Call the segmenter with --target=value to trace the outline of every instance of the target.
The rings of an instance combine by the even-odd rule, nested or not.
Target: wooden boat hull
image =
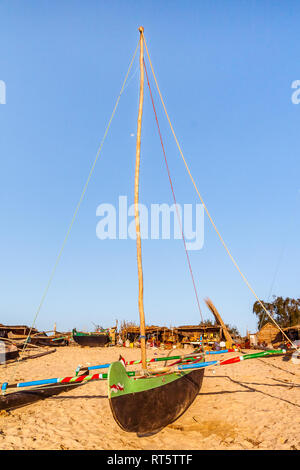
[[[109,370],[108,377],[109,400],[111,409],[115,420],[122,429],[128,432],[134,432],[140,434],[147,434],[156,433],[182,415],[195,399],[201,387],[205,369],[201,369],[146,378],[131,378],[127,376],[125,369],[119,361],[111,365]]]
[[[68,344],[68,342],[67,338],[51,335],[53,336],[48,336],[45,334],[39,334],[41,335],[30,336],[30,338],[28,344],[32,344],[36,346],[49,346],[53,347],[60,346],[64,346]],[[25,342],[24,341],[28,339],[29,338],[25,335],[17,335],[12,333],[8,333],[8,338],[14,340],[21,341]]]
[[[76,343],[82,346],[97,347],[104,347],[105,345],[109,343],[109,337],[106,335],[73,335],[73,338]]]
[[[34,337],[34,336],[30,338],[30,344],[33,344],[37,346],[48,346],[53,347],[64,346],[68,344],[68,342],[63,338],[55,339],[55,337],[51,338],[46,336],[44,337]]]
[[[4,364],[7,361],[15,359],[19,356],[19,352],[16,346],[4,343],[4,341],[0,341],[0,364]]]

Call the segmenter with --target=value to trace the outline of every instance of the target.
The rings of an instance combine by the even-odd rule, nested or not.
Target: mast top
[[[144,32],[144,27],[140,26],[138,29],[141,34]]]

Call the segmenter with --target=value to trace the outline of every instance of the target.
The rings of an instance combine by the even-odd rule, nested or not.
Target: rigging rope
[[[33,322],[20,354],[20,358],[25,351],[31,332],[35,325],[37,318],[45,300],[46,296],[48,292],[61,257],[75,220],[88,186],[90,180],[94,171],[97,162],[101,152],[104,142],[106,138],[119,103],[122,94],[123,94],[127,80],[135,58],[138,48],[139,44],[138,44],[133,55],[119,94],[114,107],[100,144],[95,158],[90,171],[87,179],[84,186],[80,197],[67,230],[66,234],[61,247],[58,253],[54,266],[52,270],[39,304],[36,312],[34,318]],[[19,362],[19,358],[16,364],[16,366]]]
[[[192,269],[186,245],[186,243],[180,216],[177,204],[173,185],[168,164],[165,151],[159,124],[155,106],[151,89],[145,61],[144,62],[144,67],[146,74],[147,82],[149,90],[153,108],[154,113],[157,126],[161,144],[168,176],[171,189],[176,210],[178,221],[180,228],[184,245],[185,251],[190,272],[195,293],[197,303],[202,322],[204,323],[197,290]]]
[[[207,215],[222,244],[224,247],[234,265],[244,281],[247,286],[259,303],[268,316],[292,346],[298,351],[298,348],[285,333],[277,323],[265,307],[263,303],[259,298],[254,290],[245,276],[242,272],[237,263],[226,244],[215,224],[208,210],[193,178],[190,170],[182,151],[166,109],[164,101],[161,94],[153,67],[145,38],[145,36],[143,36],[146,51],[154,79],[160,98],[167,119],[172,133],[181,156],[189,176],[200,200],[203,205]]]
[[[270,287],[269,293],[267,299],[267,303],[270,301],[271,295],[273,291],[274,286],[279,270],[284,254],[286,250],[288,239],[294,228],[293,226],[294,218],[290,221],[290,225],[286,231],[286,235],[284,239],[275,270],[272,281]],[[263,314],[259,324],[259,330],[263,323],[265,318],[265,314]],[[295,220],[297,220],[296,217]]]

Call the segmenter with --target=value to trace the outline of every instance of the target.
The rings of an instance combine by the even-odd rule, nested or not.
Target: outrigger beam
[[[184,359],[195,359],[198,357],[202,357],[204,353],[195,353],[197,354],[192,354],[184,356],[179,356],[161,357],[149,359],[147,359],[147,363],[166,361]],[[102,364],[88,367],[80,366],[76,369],[76,375],[79,371],[86,370],[92,370],[110,368],[108,367],[112,364],[108,363],[106,364]],[[237,352],[237,350],[235,349],[225,349],[227,350],[213,351],[204,351],[205,354],[208,355],[223,354],[233,352]],[[142,360],[132,360],[134,361],[129,361],[125,362],[125,366],[136,365],[141,364]]]
[[[7,388],[16,388],[33,387],[43,385],[49,385],[56,384],[67,385],[84,383],[95,380],[107,380],[108,376],[107,373],[99,374],[75,376],[71,377],[56,378],[11,384],[3,383],[1,389],[3,394]],[[169,367],[169,372],[177,372],[175,371],[198,369],[216,365],[226,365],[240,362],[244,360],[270,356],[281,355],[285,354],[287,350],[271,350],[250,354],[246,354],[242,356],[238,356],[220,361],[213,361],[189,364],[178,365],[174,367]],[[127,371],[127,376],[136,377],[143,375],[143,371]]]

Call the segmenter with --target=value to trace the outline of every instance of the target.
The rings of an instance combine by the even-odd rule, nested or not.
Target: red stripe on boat
[[[228,359],[220,362],[220,365],[225,365],[239,362],[241,361],[240,357],[233,357],[235,358]]]

